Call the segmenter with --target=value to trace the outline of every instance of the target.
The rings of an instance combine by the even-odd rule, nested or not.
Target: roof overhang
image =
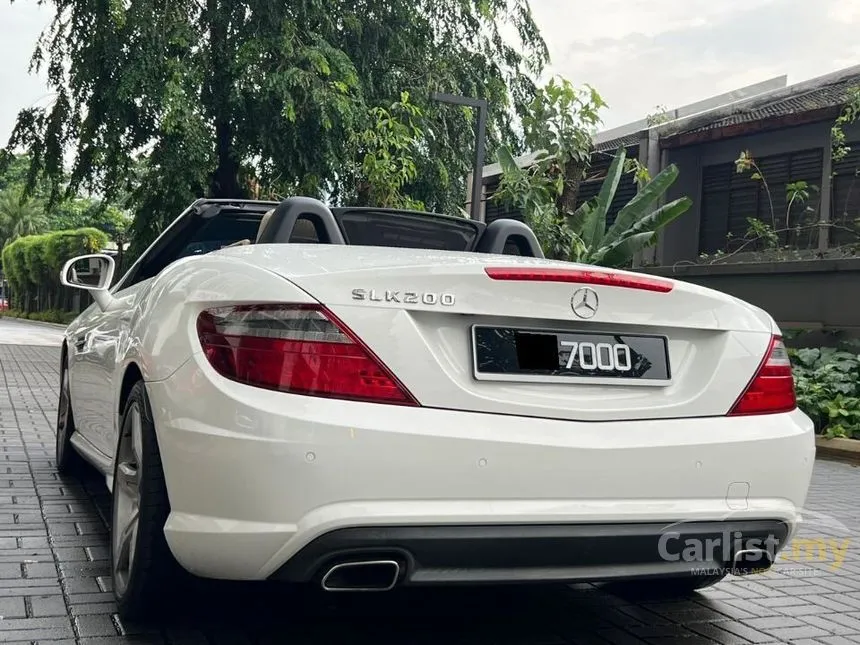
[[[664,149],[676,148],[776,130],[830,120],[837,118],[842,110],[842,106],[833,106],[814,110],[711,128],[686,132],[660,138],[660,147]]]

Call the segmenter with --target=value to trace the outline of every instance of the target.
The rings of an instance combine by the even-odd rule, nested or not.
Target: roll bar
[[[324,244],[345,244],[344,238],[330,209],[321,201],[307,197],[290,197],[280,203],[266,220],[257,238],[257,244],[289,243],[298,219],[303,218],[309,220],[315,228],[318,240]]]
[[[323,202],[313,198],[296,196],[288,198],[279,203],[272,212],[265,217],[256,241],[257,244],[267,244],[288,243],[292,238],[294,230],[299,219],[307,219],[314,225],[318,241],[323,244],[347,244],[333,213]],[[540,258],[545,257],[534,233],[526,224],[517,220],[503,218],[494,221],[481,232],[474,252],[490,254],[504,254],[509,245],[514,245],[520,256]],[[396,213],[394,209],[379,209],[387,212]]]
[[[501,218],[494,221],[488,225],[478,242],[476,249],[478,253],[503,254],[508,244],[515,244],[520,256],[540,258],[545,257],[534,233],[526,224],[517,220]]]

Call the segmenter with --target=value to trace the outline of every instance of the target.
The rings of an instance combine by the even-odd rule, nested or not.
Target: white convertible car
[[[115,592],[122,617],[141,616],[158,602],[177,572],[212,578],[312,583],[329,591],[386,590],[405,585],[583,581],[645,581],[654,588],[692,591],[725,577],[765,569],[796,530],[814,462],[813,423],[796,407],[791,366],[777,327],[768,314],[735,298],[690,284],[633,273],[545,260],[530,229],[510,219],[485,224],[454,217],[375,209],[332,209],[305,197],[280,202],[200,200],[179,216],[115,285],[113,259],[98,254],[69,261],[61,277],[64,284],[89,290],[95,302],[68,327],[63,345],[56,462],[61,473],[88,462],[104,474],[113,496],[112,561]]]

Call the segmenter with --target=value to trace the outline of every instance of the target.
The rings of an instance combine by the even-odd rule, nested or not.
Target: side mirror
[[[65,286],[90,291],[97,305],[103,310],[107,309],[112,300],[109,290],[115,270],[115,263],[112,257],[104,254],[91,254],[76,257],[66,262],[60,275],[60,281]]]

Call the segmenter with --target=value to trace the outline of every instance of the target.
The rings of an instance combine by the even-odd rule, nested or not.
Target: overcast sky
[[[793,83],[860,63],[860,0],[598,0],[531,0],[533,11],[552,53],[552,72],[563,74],[577,84],[588,83],[596,87],[610,106],[603,116],[606,129],[645,117],[658,105],[673,108],[783,74]],[[38,35],[51,18],[50,6],[39,8],[35,0],[0,0],[0,145],[5,144],[19,109],[44,99],[47,90],[43,82],[27,73],[29,58]]]

